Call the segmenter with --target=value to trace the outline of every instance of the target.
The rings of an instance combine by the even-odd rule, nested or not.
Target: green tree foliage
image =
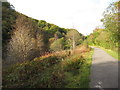
[[[15,24],[16,14],[17,14],[15,10],[14,11],[14,7],[7,2],[3,2],[2,5],[2,40],[3,44],[6,42],[10,39],[11,33],[14,27],[13,26],[14,22]],[[3,45],[3,46],[4,46],[5,45]]]
[[[41,28],[45,31],[46,31],[47,34],[48,32],[48,37],[51,38],[53,38],[55,34],[55,33],[60,34],[58,36],[59,38],[64,37],[67,31],[66,29],[62,28],[59,27],[53,24],[47,23],[47,22],[43,20],[39,20],[41,21],[38,21],[38,26]]]
[[[62,38],[55,40],[51,45],[51,47],[50,45],[51,50],[56,51],[64,50],[65,44],[65,39],[63,38]]]
[[[108,8],[104,11],[103,15],[104,17],[101,21],[103,22],[104,28],[105,29],[96,28],[93,33],[89,35],[87,39],[89,44],[91,45],[95,45],[102,46],[102,47],[114,50],[117,50],[118,46],[118,42],[120,38],[120,32],[118,30],[120,29],[119,24],[120,26],[120,22],[119,18],[120,20],[119,16],[120,12],[119,8],[120,4],[120,1],[116,2],[115,2],[109,5]]]
[[[70,29],[67,33],[66,37],[70,46],[70,47],[74,49],[76,45],[78,45],[81,38],[82,40],[82,37],[81,37],[79,32],[78,31],[74,29]]]
[[[111,38],[112,38],[110,33],[104,29],[96,28],[93,33],[88,36],[87,40],[89,45],[96,45],[101,46],[107,48],[113,48],[114,44],[113,42],[112,44]]]
[[[2,49],[3,55],[2,53],[3,58],[7,56],[6,55],[7,50],[6,52],[7,47],[6,47],[8,43],[11,38],[11,37],[12,32],[14,28],[13,24],[14,26],[17,14],[16,11],[15,11],[13,6],[11,5],[9,5],[11,4],[7,2],[3,2],[2,5]]]
[[[105,10],[103,16],[104,14],[104,18],[100,21],[102,21],[104,25],[106,30],[110,33],[112,38],[111,39],[113,43],[117,43],[120,38],[120,31],[119,33],[120,25],[120,20],[119,16],[120,12],[119,8],[120,4],[120,1],[116,2],[115,2],[109,5],[107,9]]]

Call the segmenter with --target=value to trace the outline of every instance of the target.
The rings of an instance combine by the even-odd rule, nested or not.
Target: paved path
[[[90,86],[92,88],[101,88],[99,89],[103,90],[103,88],[118,88],[118,61],[109,55],[104,51],[99,48],[95,48],[94,46],[93,62],[92,60],[91,72],[90,79],[91,79]]]

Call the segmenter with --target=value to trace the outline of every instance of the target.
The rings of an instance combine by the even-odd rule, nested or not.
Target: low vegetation
[[[16,64],[10,68],[9,69],[5,69],[3,72],[4,77],[3,78],[3,88],[22,88],[20,87],[29,88],[63,88],[61,87],[68,88],[88,88],[89,86],[89,79],[91,60],[92,60],[91,57],[93,52],[94,51],[90,49],[92,48],[88,48],[84,46],[81,46],[73,52],[73,50],[69,56],[69,51],[62,51],[46,55],[34,59],[34,60]],[[84,50],[81,49],[84,48]]]

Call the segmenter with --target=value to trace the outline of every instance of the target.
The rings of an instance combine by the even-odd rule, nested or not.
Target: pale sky
[[[44,20],[48,22],[48,23],[52,23],[61,27],[66,28],[74,28],[78,30],[81,33],[85,35],[92,33],[92,32],[97,26],[101,26],[102,24],[99,20],[103,18],[102,15],[104,11],[111,2],[118,1],[116,0],[8,0],[15,8],[15,10],[28,16],[39,20]]]

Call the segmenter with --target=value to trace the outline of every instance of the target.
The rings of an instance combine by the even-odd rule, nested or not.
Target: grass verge
[[[85,54],[86,60],[86,61],[83,65],[81,69],[81,73],[82,72],[80,76],[80,86],[81,84],[80,88],[91,88],[89,87],[90,77],[89,79],[90,73],[90,69],[92,62],[92,56],[94,52],[93,48],[91,51]]]
[[[92,57],[94,50],[89,48],[81,47],[83,48],[78,49],[81,51],[75,50],[74,53],[76,53],[70,56],[70,57],[65,59],[65,60],[60,63],[60,66],[62,66],[62,70],[64,73],[64,81],[63,79],[64,84],[63,87],[66,88],[87,88],[85,89],[89,88],[89,84],[90,80],[89,75],[90,77],[90,69],[92,61]]]

